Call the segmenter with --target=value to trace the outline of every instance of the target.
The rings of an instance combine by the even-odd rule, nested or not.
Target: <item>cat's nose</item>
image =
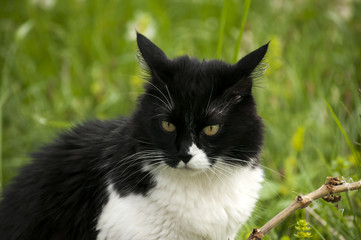
[[[185,154],[178,154],[178,158],[183,162],[186,164],[191,160],[192,156],[193,155]]]

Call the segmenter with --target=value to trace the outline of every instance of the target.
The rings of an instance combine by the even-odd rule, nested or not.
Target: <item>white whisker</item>
[[[208,114],[211,101],[211,100],[213,93],[213,89],[214,91],[213,87],[213,83],[212,82],[212,87],[210,95],[208,101],[206,108],[206,114]]]
[[[171,96],[170,92],[167,85],[166,84],[166,89],[168,93],[169,99],[170,99],[172,108],[174,108],[174,103]]]
[[[171,98],[170,95],[167,85],[166,84],[166,88],[168,92],[170,99],[168,99],[164,93],[154,84],[150,81],[147,82],[152,86],[164,97],[168,104],[167,104],[163,101],[162,101],[167,107],[170,111],[172,110],[174,106]],[[146,93],[146,94],[151,95],[153,94]]]
[[[153,97],[157,99],[165,105],[170,112],[172,111],[172,107],[169,105],[170,103],[167,104],[164,100],[157,96],[149,93],[145,93],[145,95],[147,95]],[[167,100],[168,102],[170,101],[168,100]]]

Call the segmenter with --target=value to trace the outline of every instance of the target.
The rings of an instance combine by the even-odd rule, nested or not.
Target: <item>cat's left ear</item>
[[[142,66],[145,70],[149,70],[153,77],[155,77],[159,80],[165,80],[166,76],[169,71],[171,61],[163,51],[157,46],[147,38],[143,35],[137,32],[137,42],[140,54],[138,56],[140,63],[144,65]]]
[[[268,43],[250,53],[237,62],[234,66],[236,70],[237,71],[244,76],[244,77],[249,76],[253,73],[262,61],[268,49],[269,41]]]
[[[232,73],[233,77],[232,77],[235,82],[232,87],[228,90],[228,94],[235,95],[241,95],[250,92],[253,84],[252,81],[254,78],[262,76],[266,69],[265,65],[261,63],[264,58],[268,48],[269,42],[268,43],[250,53],[244,57],[232,66]]]

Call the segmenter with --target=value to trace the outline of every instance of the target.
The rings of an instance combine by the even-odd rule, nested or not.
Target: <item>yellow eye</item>
[[[211,125],[204,128],[203,131],[206,135],[211,136],[215,135],[219,131],[220,125],[218,124],[214,125]]]
[[[167,121],[162,121],[161,124],[163,129],[168,132],[174,132],[176,128],[175,125]]]

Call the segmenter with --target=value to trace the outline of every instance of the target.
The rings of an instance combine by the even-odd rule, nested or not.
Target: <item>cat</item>
[[[263,123],[257,112],[252,90],[254,78],[259,71],[268,48],[267,44],[250,53],[235,64],[229,64],[219,60],[202,61],[186,56],[171,59],[157,46],[142,34],[136,33],[140,62],[146,72],[145,93],[139,97],[136,110],[131,116],[107,121],[94,120],[86,122],[60,134],[54,141],[32,154],[33,162],[21,169],[19,174],[4,191],[0,205],[0,240],[55,239],[142,240],[221,240],[234,239],[239,229],[251,214],[257,200],[263,179],[263,172],[259,163],[263,140]]]

